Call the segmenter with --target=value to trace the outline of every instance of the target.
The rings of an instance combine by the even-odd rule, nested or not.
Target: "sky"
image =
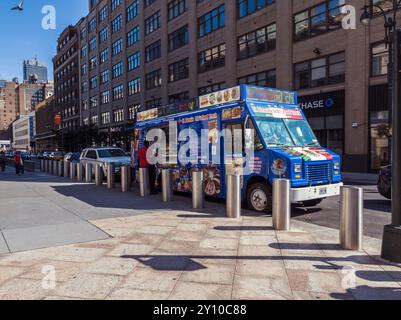
[[[25,0],[24,6],[24,10],[19,12],[10,10],[13,7],[17,5],[20,0],[0,0],[0,79],[9,80],[17,76],[22,81],[22,64],[24,59],[37,57],[39,61],[45,63],[48,67],[49,79],[53,79],[52,59],[56,52],[56,46],[57,40],[61,32],[69,25],[74,25],[79,19],[87,14],[88,10],[88,0]],[[42,20],[45,16],[42,12],[42,8],[47,5],[51,5],[55,7],[56,11],[56,30],[44,30],[42,27]]]

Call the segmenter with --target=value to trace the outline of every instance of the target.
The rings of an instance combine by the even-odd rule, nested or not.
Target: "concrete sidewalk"
[[[24,176],[25,181],[0,181],[0,186],[8,185],[3,191],[28,186],[36,191],[45,200],[59,203],[64,209],[85,220],[113,238],[16,253],[0,254],[0,299],[181,299],[392,299],[401,299],[401,265],[389,264],[379,258],[380,240],[365,238],[363,253],[340,250],[338,230],[328,228],[293,220],[292,232],[277,232],[273,230],[271,217],[255,215],[245,210],[242,220],[225,219],[225,206],[218,203],[208,203],[205,210],[189,210],[191,202],[189,198],[178,197],[170,204],[162,204],[160,195],[142,199],[133,192],[123,195],[117,190],[111,191],[91,185],[75,184],[44,175]],[[3,195],[2,202],[7,201],[7,195]],[[31,235],[28,231],[25,236],[28,240]]]

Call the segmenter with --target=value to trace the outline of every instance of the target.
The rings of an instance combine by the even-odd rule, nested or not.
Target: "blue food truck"
[[[208,94],[188,103],[168,106],[138,113],[132,145],[133,155],[140,148],[152,129],[158,129],[171,135],[171,123],[176,123],[174,137],[178,137],[180,132],[186,129],[191,129],[195,132],[208,131],[209,152],[199,154],[199,157],[189,163],[181,163],[176,151],[170,154],[168,163],[157,163],[158,169],[169,168],[173,171],[175,190],[181,192],[192,192],[192,170],[203,170],[205,179],[205,192],[208,197],[226,198],[226,175],[236,173],[242,175],[242,197],[247,203],[250,209],[261,212],[270,212],[272,208],[272,183],[274,179],[285,178],[291,180],[291,202],[299,205],[314,206],[320,203],[323,199],[340,194],[341,180],[341,161],[340,156],[320,146],[299,105],[296,92],[245,85]],[[229,132],[241,131],[245,141],[247,135],[252,135],[251,141],[254,151],[251,157],[246,160],[248,170],[241,172],[244,154],[237,153],[228,158],[224,148],[215,147],[225,144],[226,136],[218,133],[225,130]],[[186,141],[174,141],[179,149]],[[167,149],[173,141],[167,141]],[[218,163],[212,160],[217,158],[221,159]],[[231,142],[237,138],[231,137]]]

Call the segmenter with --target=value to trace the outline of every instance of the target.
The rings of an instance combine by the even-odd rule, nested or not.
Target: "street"
[[[359,187],[363,187],[365,200],[364,203],[365,208],[364,215],[364,231],[365,235],[379,239],[382,239],[384,226],[391,223],[391,201],[384,198],[378,192],[376,186],[358,186]],[[315,208],[298,208],[293,210],[293,217],[297,220],[337,229],[339,228],[339,197],[334,197],[325,200]]]

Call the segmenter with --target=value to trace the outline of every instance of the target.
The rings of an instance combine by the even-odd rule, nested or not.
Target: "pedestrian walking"
[[[15,163],[16,173],[19,177],[20,176],[24,174],[24,163],[22,157],[22,155],[20,151],[18,151],[15,153],[15,157],[14,159]]]
[[[1,172],[5,172],[6,162],[6,155],[4,151],[1,151],[0,154],[0,166]]]

